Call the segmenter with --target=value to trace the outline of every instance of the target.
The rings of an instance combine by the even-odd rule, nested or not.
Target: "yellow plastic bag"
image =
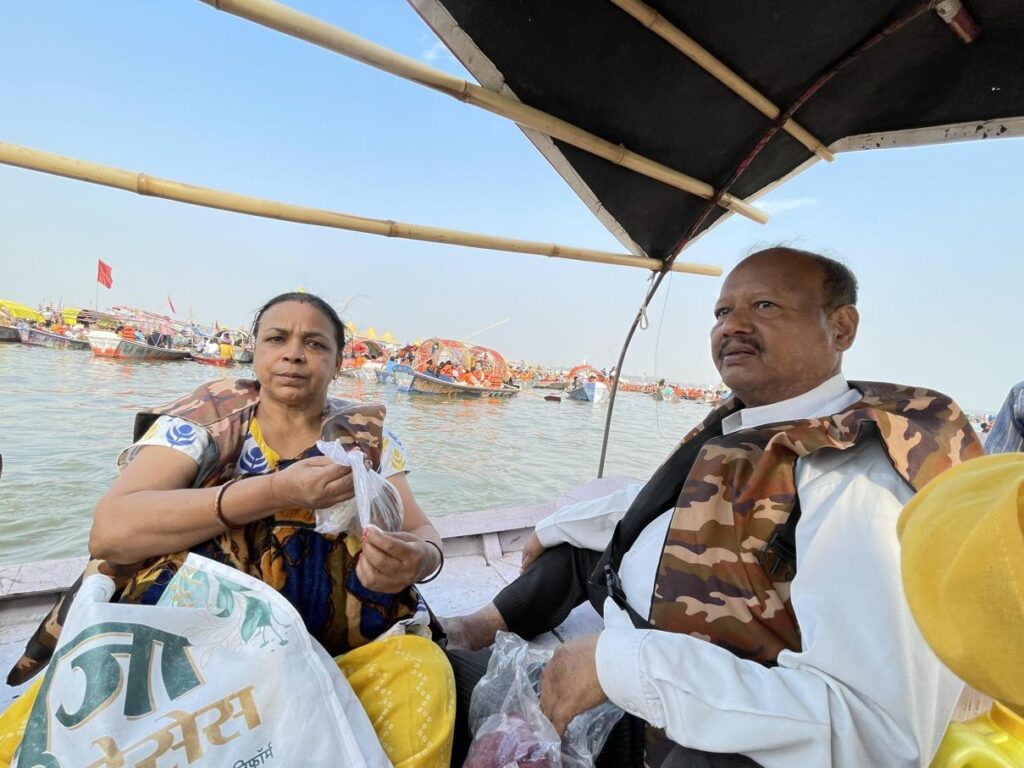
[[[9,768],[15,752],[20,744],[31,710],[43,679],[42,674],[34,683],[0,715],[0,768]]]
[[[1013,768],[1024,765],[1024,720],[996,702],[990,711],[972,720],[962,723],[951,723],[930,768]]]

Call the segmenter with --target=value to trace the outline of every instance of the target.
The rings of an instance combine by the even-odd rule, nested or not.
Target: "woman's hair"
[[[302,292],[289,292],[275,296],[265,303],[256,313],[252,327],[252,336],[258,336],[260,321],[266,311],[275,305],[286,302],[296,302],[311,305],[329,320],[334,329],[338,354],[340,354],[345,345],[345,338],[344,325],[336,311],[323,299],[313,294]]]

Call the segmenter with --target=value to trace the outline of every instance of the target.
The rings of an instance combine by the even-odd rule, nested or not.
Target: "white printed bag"
[[[14,765],[18,768],[165,768],[193,766],[228,768],[342,766],[381,768],[390,765],[354,692],[327,652],[307,632],[300,616],[285,598],[264,583],[230,567],[191,553],[156,606],[109,603],[114,583],[100,574],[86,579],[74,601],[30,716]]]

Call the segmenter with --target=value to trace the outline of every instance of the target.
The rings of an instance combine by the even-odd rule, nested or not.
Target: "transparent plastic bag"
[[[359,538],[366,526],[373,525],[386,532],[401,531],[404,519],[404,510],[400,495],[395,487],[378,473],[366,467],[364,455],[360,450],[347,451],[338,441],[318,441],[317,446],[321,453],[335,462],[352,468],[355,495],[352,499],[326,509],[316,510],[316,532],[327,535],[345,533]]]
[[[623,714],[621,709],[608,702],[580,714],[571,721],[563,738],[559,739],[554,727],[540,709],[539,687],[544,667],[554,651],[535,647],[514,634],[498,632],[486,673],[474,689],[470,703],[469,722],[474,738],[463,768],[591,768],[613,727]]]

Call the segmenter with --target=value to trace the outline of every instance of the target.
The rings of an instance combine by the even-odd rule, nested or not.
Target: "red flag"
[[[173,302],[170,296],[168,294],[167,298],[169,306],[172,312],[172,314],[176,315],[176,310],[174,306]]]
[[[98,260],[97,282],[98,282],[108,289],[112,289],[112,267],[101,260]]]

